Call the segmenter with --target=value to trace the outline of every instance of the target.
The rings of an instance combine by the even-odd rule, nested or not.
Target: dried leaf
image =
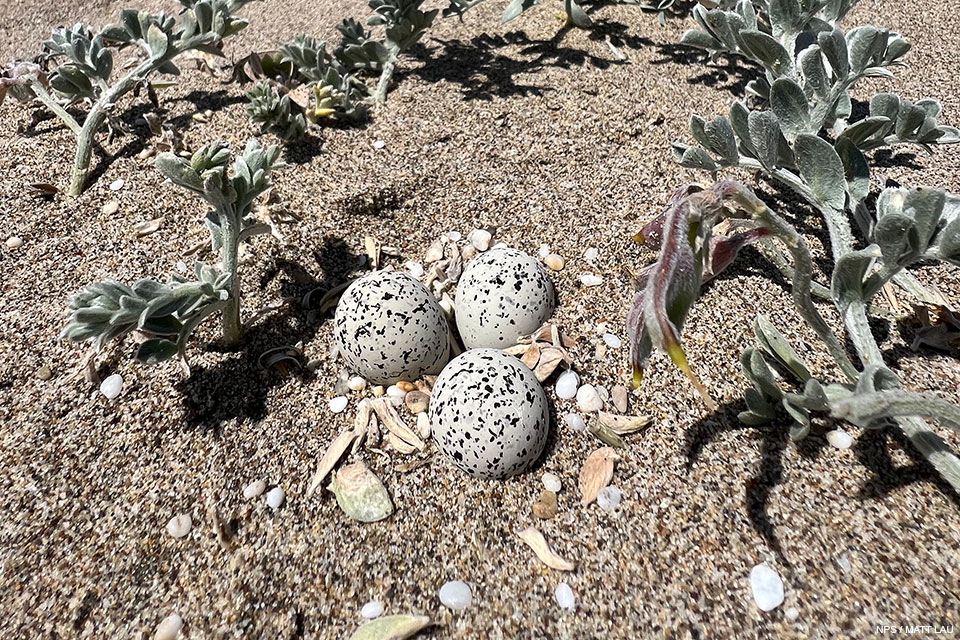
[[[584,463],[579,476],[579,485],[582,496],[581,504],[585,506],[595,501],[600,491],[609,484],[613,476],[615,461],[620,459],[616,452],[611,447],[603,447],[593,452]]]
[[[383,398],[372,402],[373,409],[381,423],[389,432],[397,437],[408,445],[422,451],[426,446],[424,441],[413,431],[406,425],[387,398]]]
[[[208,517],[211,522],[211,526],[221,547],[229,553],[233,553],[236,547],[230,539],[222,525],[222,523],[216,510],[215,503],[211,495],[208,493],[206,501],[206,509]]]
[[[922,305],[914,305],[915,320],[919,321],[920,326],[911,345],[911,349],[915,351],[922,346],[926,346],[943,351],[956,353],[960,352],[960,318],[945,306],[940,305],[933,307]]]
[[[387,434],[387,441],[396,451],[404,455],[409,455],[417,451],[416,447],[406,442],[394,433],[389,431]]]
[[[520,359],[530,370],[535,370],[540,359],[541,352],[537,343],[532,343],[526,347]]]
[[[549,567],[562,571],[571,571],[575,569],[575,564],[559,556],[551,549],[542,533],[534,527],[530,527],[521,531],[517,534],[525,543],[531,547],[539,559]]]
[[[518,344],[503,350],[509,355],[520,356],[526,353],[531,344]]]
[[[541,383],[549,377],[565,359],[565,353],[562,349],[555,347],[549,347],[540,351],[540,360],[534,371],[536,377]]]
[[[320,464],[312,479],[307,492],[308,497],[313,494],[317,487],[321,485],[324,480],[350,447],[353,441],[357,436],[356,431],[345,431],[337,436],[328,448],[321,459]]]
[[[393,513],[394,508],[388,492],[378,477],[361,461],[346,466],[334,474],[329,489],[335,494],[339,507],[352,519],[362,522],[374,522],[384,519]]]
[[[598,419],[600,423],[618,435],[626,435],[638,432],[645,427],[649,425],[652,420],[651,416],[625,416],[617,415],[601,411],[598,414]]]
[[[48,183],[32,183],[27,186],[28,188],[33,191],[44,197],[52,197],[60,190],[55,186]]]
[[[381,253],[381,244],[374,236],[366,236],[364,239],[366,254],[369,260],[371,266],[373,270],[379,269]]]
[[[428,456],[423,458],[419,458],[397,465],[396,469],[402,473],[407,473],[430,463],[431,460]]]
[[[308,291],[304,296],[301,303],[304,308],[309,309],[318,309],[321,314],[325,314],[336,307],[343,292],[353,281],[353,279],[329,289],[318,288]],[[323,292],[319,302],[314,302],[314,298],[319,292]]]
[[[427,616],[393,615],[375,619],[362,625],[350,636],[350,640],[404,640],[416,634],[430,624],[430,620]]]
[[[611,447],[618,448],[624,448],[626,444],[619,435],[615,433],[609,428],[602,424],[597,423],[595,424],[591,424],[588,430],[590,434],[594,436]]]

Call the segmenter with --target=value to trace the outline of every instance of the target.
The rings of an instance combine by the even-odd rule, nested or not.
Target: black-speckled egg
[[[442,310],[435,298],[422,283],[402,271],[384,270],[369,274],[353,282],[343,293],[336,310],[334,321],[334,331],[340,352],[351,370],[375,384],[391,384],[401,380],[415,380],[424,374],[437,374],[447,362],[449,343],[449,326]]]
[[[556,305],[555,289],[543,266],[536,259],[517,249],[502,247],[488,251],[470,262],[462,275],[457,287],[456,304],[456,323],[466,348],[505,348],[517,344],[520,337],[532,334],[552,316]]]
[[[435,381],[428,410],[434,438],[442,452],[459,468],[475,477],[498,479],[521,473],[538,459],[546,443],[549,429],[549,412],[545,393],[532,371],[516,358],[497,349],[474,349],[463,353],[449,362]]]

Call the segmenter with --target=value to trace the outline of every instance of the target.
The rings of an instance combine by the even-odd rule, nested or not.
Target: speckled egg
[[[463,353],[449,362],[435,381],[428,410],[434,438],[442,452],[459,468],[475,477],[497,479],[521,473],[538,459],[546,443],[549,427],[548,405],[543,389],[531,370],[514,357],[495,349],[475,349]]]
[[[456,300],[456,323],[466,348],[505,348],[517,344],[519,337],[529,335],[541,327],[553,314],[556,304],[555,290],[544,268],[536,259],[517,249],[502,247],[487,252],[471,261],[465,270],[458,284]]]
[[[372,383],[391,384],[401,380],[414,380],[425,374],[437,374],[448,360],[449,327],[443,312],[435,298],[422,283],[403,272],[385,270],[372,273],[353,282],[343,293],[335,313],[334,330],[339,350],[350,369]]]

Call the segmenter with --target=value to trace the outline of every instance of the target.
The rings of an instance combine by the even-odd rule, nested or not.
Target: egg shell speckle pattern
[[[417,280],[400,271],[378,271],[358,279],[344,291],[335,313],[334,329],[339,350],[350,369],[372,383],[384,385],[403,380],[414,380],[423,375],[438,373],[447,361],[449,348],[449,326],[441,308],[433,295]]]
[[[469,262],[458,284],[456,300],[456,323],[466,348],[505,348],[517,344],[519,337],[529,335],[541,327],[552,315],[556,306],[556,295],[554,287],[542,265],[534,258],[517,249],[503,247],[493,249]]]
[[[546,443],[549,427],[549,414],[546,396],[532,371],[516,358],[496,349],[474,349],[457,356],[443,369],[434,386],[429,411],[434,438],[443,454],[459,468],[475,477],[496,479],[514,475],[523,471],[538,459]]]

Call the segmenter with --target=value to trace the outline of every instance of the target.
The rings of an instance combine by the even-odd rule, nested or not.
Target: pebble
[[[177,539],[185,537],[189,533],[192,528],[192,520],[190,516],[186,514],[181,514],[170,519],[170,520],[167,524],[167,531],[170,536]]]
[[[563,269],[565,265],[565,261],[560,255],[556,254],[549,254],[544,258],[544,262],[548,268],[554,271],[559,271]]]
[[[852,568],[850,560],[847,555],[843,555],[835,559],[837,564],[844,573],[850,573]]]
[[[572,590],[568,584],[565,582],[560,582],[555,591],[555,599],[560,608],[565,610],[572,611],[575,607],[575,597]]]
[[[386,388],[386,396],[403,399],[407,392],[396,385],[392,385]]]
[[[468,235],[468,240],[472,246],[481,252],[483,252],[489,249],[492,238],[492,234],[488,231],[483,229],[476,229]]]
[[[538,250],[538,255],[541,259],[545,259],[550,253],[550,246],[547,244],[541,244]]]
[[[420,437],[425,440],[430,437],[432,429],[432,425],[428,415],[426,412],[417,413],[417,432]]]
[[[328,405],[330,411],[336,414],[343,412],[346,408],[350,400],[345,396],[336,396],[330,400]]]
[[[789,621],[793,622],[797,620],[799,616],[799,610],[795,607],[791,607],[784,611],[785,618]]]
[[[375,398],[376,397],[380,397],[384,395],[384,387],[380,385],[375,385],[377,386],[372,387],[371,391]]]
[[[561,490],[561,481],[557,475],[547,472],[542,475],[541,479],[545,488],[549,491],[557,493]]]
[[[838,449],[844,450],[850,448],[853,443],[853,438],[846,432],[842,430],[831,430],[825,434],[829,444]]]
[[[23,240],[18,236],[10,236],[6,241],[6,245],[8,249],[15,249],[21,247],[23,244]]]
[[[622,347],[622,342],[620,338],[613,334],[609,333],[605,333],[602,337],[605,344],[609,347],[615,349]]]
[[[576,393],[576,400],[578,408],[582,411],[587,412],[596,412],[601,410],[603,406],[601,398],[597,390],[593,385],[588,384],[580,387]]]
[[[384,606],[378,601],[372,600],[363,605],[360,611],[361,618],[372,619],[379,617],[384,611]]]
[[[593,274],[585,273],[580,276],[580,280],[583,285],[587,287],[592,287],[601,285],[603,282],[602,278]]]
[[[445,234],[449,240],[456,242],[460,241],[463,237],[459,231],[449,231]]]
[[[117,191],[123,188],[125,181],[122,179],[117,179],[108,186],[111,191]]]
[[[266,484],[264,480],[257,480],[244,487],[242,494],[244,498],[248,500],[260,496],[266,488]]]
[[[576,432],[584,432],[587,427],[584,419],[578,414],[571,413],[566,415],[565,420],[566,424],[573,430]]]
[[[750,571],[750,580],[752,593],[757,606],[764,612],[770,611],[783,603],[784,599],[783,583],[780,577],[775,571],[764,565],[757,565]]]
[[[472,598],[472,594],[469,585],[462,581],[451,581],[444,584],[439,591],[439,599],[443,605],[453,610],[462,610],[470,605]]]
[[[110,201],[103,205],[101,212],[105,215],[111,215],[116,214],[119,209],[119,202],[114,200],[115,201]]]
[[[411,414],[421,414],[427,410],[429,403],[429,396],[421,391],[415,390],[407,393],[404,398],[404,401]]]
[[[606,322],[601,322],[596,325],[596,331],[601,334],[605,333],[607,329],[607,325],[608,326]]]
[[[551,490],[544,489],[541,493],[539,498],[532,506],[531,511],[536,518],[545,520],[554,518],[558,512],[557,494]]]
[[[279,508],[285,501],[285,493],[281,487],[275,487],[267,493],[266,500],[269,507],[275,510]]]
[[[52,372],[51,368],[47,365],[43,365],[36,371],[35,375],[39,380],[44,381],[49,380],[52,376]]]
[[[366,380],[360,376],[354,376],[349,379],[347,385],[350,390],[359,392],[364,390],[367,384]]]
[[[464,247],[460,252],[461,260],[465,262],[470,260],[478,254],[478,250],[471,244]]]
[[[175,640],[179,634],[183,626],[183,620],[179,614],[174,613],[164,618],[156,628],[154,636],[154,640]]]
[[[112,400],[119,396],[123,385],[123,378],[118,374],[113,374],[103,380],[99,388],[100,391],[107,399]]]
[[[558,398],[565,399],[571,399],[576,396],[579,384],[579,377],[573,370],[566,370],[558,376],[555,386],[555,391]]]
[[[385,142],[381,140],[378,140],[373,143],[373,147],[378,150],[383,149],[385,146]]]
[[[621,491],[616,486],[610,485],[600,490],[597,496],[597,505],[603,510],[608,513],[612,513],[620,504],[622,496]]]
[[[412,261],[405,262],[405,266],[413,278],[418,279],[424,274],[424,268],[422,264],[418,262]]]
[[[622,385],[612,387],[610,394],[614,405],[620,413],[626,413],[628,409],[628,390]]]
[[[589,247],[585,252],[583,256],[585,260],[592,262],[596,260],[599,254],[598,249],[594,247]]]
[[[397,388],[405,392],[410,392],[417,389],[417,385],[409,381],[400,381],[396,383]]]
[[[176,268],[178,272],[182,273],[186,272],[188,268],[186,263],[182,260],[178,260],[176,264]]]

